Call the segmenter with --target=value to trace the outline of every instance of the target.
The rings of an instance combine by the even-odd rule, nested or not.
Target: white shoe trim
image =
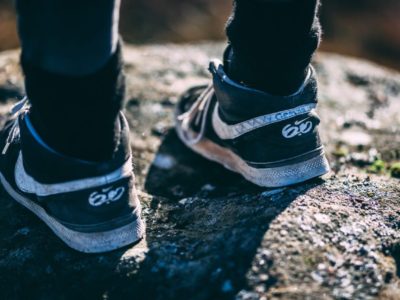
[[[218,102],[214,108],[212,119],[212,124],[215,131],[219,138],[224,139],[234,139],[239,137],[249,132],[262,127],[275,123],[287,120],[295,117],[301,115],[307,114],[313,111],[316,107],[316,103],[302,105],[295,108],[264,115],[241,122],[236,124],[230,125],[226,123],[220,118],[218,109],[219,107]]]
[[[22,191],[26,193],[36,194],[38,196],[48,196],[63,193],[74,192],[79,190],[92,188],[112,183],[126,177],[133,176],[132,158],[129,158],[122,167],[108,174],[102,176],[82,179],[60,183],[50,184],[40,183],[28,174],[27,174],[23,165],[23,159],[22,152],[20,152],[16,163],[14,175],[17,187]]]

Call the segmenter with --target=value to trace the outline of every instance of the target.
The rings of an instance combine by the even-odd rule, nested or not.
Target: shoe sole
[[[179,137],[185,145],[195,152],[208,159],[222,165],[226,168],[232,171],[240,174],[249,181],[257,185],[264,187],[273,188],[289,186],[309,180],[324,175],[330,171],[330,169],[328,161],[323,153],[313,158],[301,162],[279,167],[267,168],[254,168],[249,165],[237,155],[230,150],[220,146],[208,139],[204,138],[196,144],[191,144],[186,141],[179,121],[176,119],[176,130]]]
[[[16,201],[32,212],[38,217],[64,242],[71,248],[83,253],[101,253],[111,251],[129,245],[138,241],[143,238],[145,230],[145,226],[142,220],[139,218],[134,222],[113,230],[103,232],[85,233],[72,230],[66,227],[48,214],[44,209],[27,198],[26,198],[13,189],[1,173],[0,174],[0,180],[6,192]]]

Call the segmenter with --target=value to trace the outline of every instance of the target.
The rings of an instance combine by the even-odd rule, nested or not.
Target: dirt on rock
[[[177,45],[137,47],[127,46],[125,50],[128,93],[126,112],[130,122],[137,183],[147,225],[146,237],[136,245],[106,254],[92,255],[81,254],[69,249],[50,232],[37,218],[4,195],[0,196],[0,299],[182,299],[205,300],[236,299],[240,300],[271,299],[400,299],[400,180],[390,177],[390,170],[400,159],[400,74],[367,62],[330,54],[318,54],[314,64],[320,79],[320,114],[322,121],[322,135],[333,169],[330,175],[300,185],[279,189],[266,189],[252,185],[239,176],[196,155],[180,143],[173,129],[173,111],[179,95],[190,86],[208,82],[207,64],[211,57],[221,57],[223,44],[203,44],[186,46]],[[18,51],[0,53],[0,121],[4,119],[15,98],[23,95],[22,78],[18,68]]]

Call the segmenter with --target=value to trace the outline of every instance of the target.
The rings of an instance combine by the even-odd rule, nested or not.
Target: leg
[[[32,105],[31,118],[35,127],[44,140],[53,148],[67,155],[89,160],[103,160],[111,158],[115,147],[115,136],[114,127],[123,99],[124,80],[122,72],[121,52],[118,46],[118,24],[120,0],[78,1],[62,0],[58,1],[40,0],[18,0],[17,5],[19,30],[22,47],[21,61],[25,76],[26,91]]]
[[[304,80],[312,56],[319,44],[321,32],[317,15],[319,0],[235,0],[233,12],[228,22],[226,30],[232,49],[230,61],[225,64],[226,69],[231,78],[246,85],[278,95],[288,95],[296,91]]]
[[[227,33],[230,43],[224,55],[224,64],[217,60],[211,61],[210,68],[214,82],[200,96],[199,89],[193,89],[182,98],[178,107],[180,114],[176,120],[178,135],[187,146],[207,158],[217,162],[240,174],[250,181],[261,186],[272,187],[287,186],[320,176],[328,172],[329,168],[318,133],[319,118],[315,111],[318,102],[316,74],[310,64],[311,58],[319,43],[320,35],[319,23],[316,16],[318,4],[318,0],[235,0],[233,13],[227,25]]]
[[[19,0],[17,4],[22,45],[21,61],[25,77],[25,84],[30,106],[24,100],[12,108],[12,113],[0,135],[0,146],[3,150],[0,159],[0,182],[11,197],[42,219],[56,235],[72,248],[79,251],[93,253],[110,251],[132,243],[142,238],[144,231],[140,205],[135,188],[129,137],[130,133],[127,121],[120,109],[122,105],[124,86],[122,70],[121,47],[117,41],[117,33],[119,0],[80,1],[76,0]]]

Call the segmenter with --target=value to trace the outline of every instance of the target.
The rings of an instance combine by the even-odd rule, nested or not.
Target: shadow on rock
[[[202,196],[211,197],[231,195],[235,193],[243,193],[241,194],[256,193],[265,190],[245,180],[242,176],[230,171],[218,164],[208,160],[195,153],[186,147],[179,139],[172,128],[166,135],[157,153],[148,173],[145,184],[146,191],[151,194],[175,200],[193,196]]]
[[[135,276],[125,278],[117,284],[109,294],[111,299],[118,299],[124,297],[139,299],[231,299],[240,290],[246,287],[246,277],[257,250],[271,222],[290,205],[294,199],[319,183],[315,182],[291,189],[266,190],[249,183],[241,177],[215,164],[204,159],[187,149],[178,139],[175,133],[170,131],[166,136],[154,160],[147,177],[145,188],[153,196],[147,212],[147,234],[146,238],[149,249]],[[270,277],[264,279],[265,285],[272,286],[276,280]],[[271,266],[275,262],[265,261]]]

